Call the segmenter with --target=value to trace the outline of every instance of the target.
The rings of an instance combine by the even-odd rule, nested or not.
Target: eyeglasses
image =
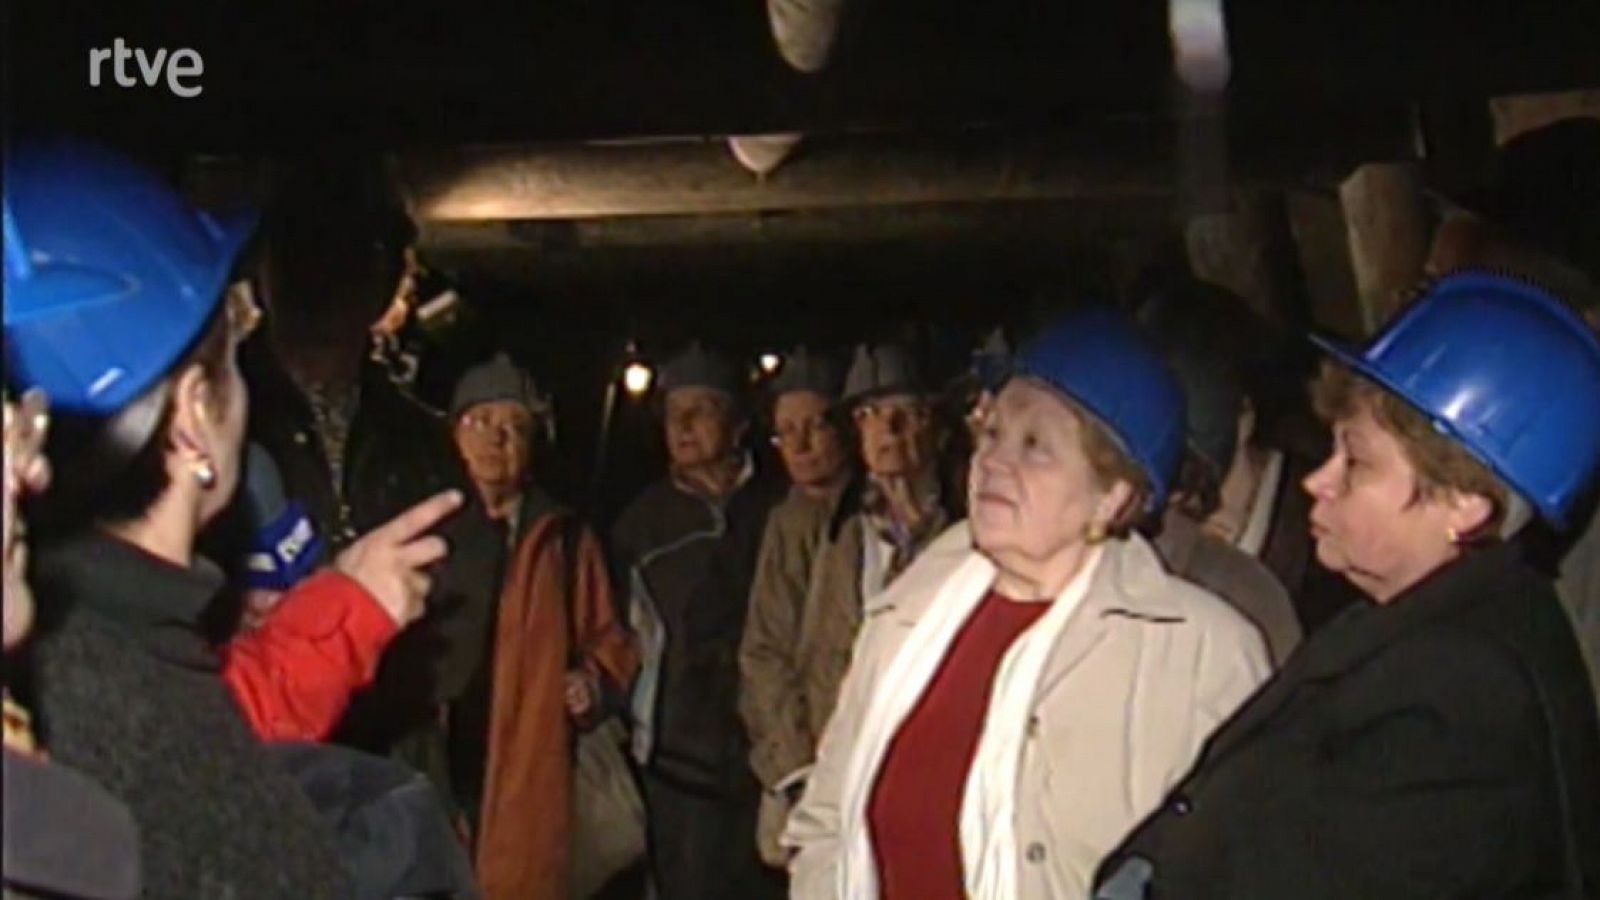
[[[487,411],[466,413],[460,420],[459,427],[466,432],[476,437],[485,437],[495,434],[501,435],[507,439],[526,439],[531,432],[533,424],[532,416],[522,415],[497,415]]]
[[[831,434],[835,432],[834,424],[820,415],[804,421],[793,427],[777,429],[770,439],[773,447],[801,446],[806,440]]]

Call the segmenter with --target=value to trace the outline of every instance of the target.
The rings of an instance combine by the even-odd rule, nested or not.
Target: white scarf
[[[1016,895],[1018,849],[1014,828],[1017,775],[1038,683],[1050,653],[1086,593],[1104,550],[1095,546],[1077,574],[1051,604],[1050,609],[1011,645],[997,670],[976,754],[964,787],[959,830],[966,894],[973,900],[1012,900]],[[845,770],[841,812],[841,860],[837,896],[843,900],[875,900],[879,892],[866,810],[888,746],[940,667],[958,633],[989,592],[997,570],[976,551],[939,586],[937,596],[882,672]]]

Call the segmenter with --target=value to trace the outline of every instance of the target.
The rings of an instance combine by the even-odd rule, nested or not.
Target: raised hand
[[[360,583],[394,619],[402,628],[422,616],[432,582],[424,568],[448,555],[448,546],[442,537],[424,534],[462,505],[463,497],[459,491],[451,490],[435,495],[364,535],[341,553],[334,563],[336,569]]]

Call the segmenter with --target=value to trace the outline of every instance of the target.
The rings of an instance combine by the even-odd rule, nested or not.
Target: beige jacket
[[[817,550],[818,557],[803,609],[796,651],[801,667],[802,689],[806,697],[807,727],[814,739],[820,739],[833,711],[839,689],[849,668],[852,651],[863,617],[862,574],[864,562],[865,518],[859,512],[844,520],[832,540],[825,536]]]
[[[1109,543],[1088,592],[1053,651],[1039,684],[1017,781],[1018,900],[1070,900],[1087,897],[1096,865],[1164,796],[1191,765],[1208,736],[1270,673],[1261,634],[1234,610],[1211,595],[1168,574],[1149,545],[1137,536]],[[841,803],[849,754],[878,680],[943,583],[974,552],[965,522],[946,531],[889,589],[870,604],[834,717],[822,737],[816,766],[783,837],[797,852],[791,864],[791,897],[801,900],[864,900],[837,897]]]
[[[817,558],[835,503],[795,492],[771,511],[763,537],[749,599],[749,609],[739,653],[741,676],[739,709],[751,741],[751,768],[766,789],[774,789],[781,780],[811,763],[818,731],[813,731],[799,647],[803,613]]]
[[[1210,592],[1231,605],[1260,630],[1266,641],[1274,668],[1282,665],[1302,640],[1303,634],[1298,615],[1286,589],[1263,563],[1232,545],[1204,532],[1201,527],[1176,510],[1169,509],[1165,515],[1163,528],[1151,543],[1171,573]]]

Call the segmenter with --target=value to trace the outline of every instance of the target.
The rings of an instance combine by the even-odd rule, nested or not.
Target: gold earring
[[[1446,531],[1448,541],[1452,544],[1460,544],[1460,535],[1457,529],[1453,527],[1448,527]]]
[[[216,483],[217,474],[210,460],[202,460],[195,465],[193,472],[195,479],[202,489],[210,490]]]
[[[1092,545],[1103,543],[1108,538],[1108,530],[1106,524],[1096,521],[1090,523],[1087,529],[1086,536],[1087,542]]]

